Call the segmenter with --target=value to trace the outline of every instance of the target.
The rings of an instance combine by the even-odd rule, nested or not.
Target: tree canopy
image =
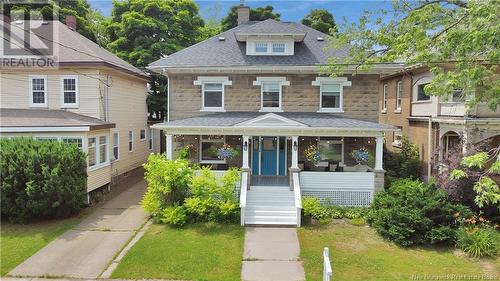
[[[313,9],[303,18],[301,22],[305,25],[327,34],[331,31],[334,32],[336,31],[336,25],[332,14],[328,10],[322,9]]]
[[[252,8],[250,10],[250,21],[262,21],[267,19],[271,19],[280,20],[280,14],[273,12],[274,8],[270,5],[264,7]],[[225,17],[221,19],[221,25],[223,31],[230,29],[237,26],[237,22],[238,14],[237,12],[238,6],[234,6],[230,8],[228,13]]]
[[[499,5],[499,0],[470,1],[454,0],[425,0],[415,1],[393,1],[393,17],[388,17],[388,11],[382,10],[364,14],[358,23],[342,25],[332,39],[330,48],[347,48],[348,54],[346,58],[330,58],[326,71],[333,75],[341,75],[349,65],[357,70],[365,70],[377,63],[404,61],[409,65],[420,64],[428,66],[434,77],[431,83],[426,86],[425,92],[447,98],[457,89],[463,90],[463,95],[472,105],[481,102],[486,102],[494,110],[500,102],[500,83],[498,77],[498,64],[500,56],[500,21],[497,13]]]

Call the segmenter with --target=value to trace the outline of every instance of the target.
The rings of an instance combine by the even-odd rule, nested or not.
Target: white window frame
[[[199,144],[199,159],[200,163],[205,164],[224,164],[226,163],[226,159],[220,160],[203,160],[203,157],[202,144],[206,142],[212,143],[215,142],[219,142],[223,144],[226,143],[226,136],[224,135],[222,139],[218,140],[215,140],[203,139],[204,134],[199,136],[200,141]]]
[[[85,145],[84,139],[83,137],[73,136],[62,136],[64,137],[60,137],[60,141],[63,142],[64,142],[65,139],[79,139],[81,141],[82,147],[79,148],[83,151],[84,149],[84,143]]]
[[[118,161],[120,158],[120,136],[119,131],[111,131],[112,141],[112,149],[113,161]],[[114,152],[115,146],[117,149],[117,157],[115,157]],[[116,146],[115,145],[115,138],[117,141]],[[116,138],[115,137],[116,134]]]
[[[145,141],[147,138],[147,132],[145,128],[141,128],[140,131],[139,138],[140,136],[140,141]],[[144,137],[142,137],[142,133],[144,132]]]
[[[133,152],[134,150],[134,132],[133,130],[129,130],[128,133],[128,140],[127,144],[128,146],[128,150],[129,152]]]
[[[154,130],[152,128],[148,128],[148,146],[149,150],[153,150],[154,146]]]
[[[246,45],[246,55],[257,56],[289,56],[294,54],[294,43],[295,43],[293,39],[289,38],[290,39],[273,40],[267,39],[261,39],[247,40]],[[283,44],[284,48],[283,52],[274,52],[274,45]],[[266,51],[257,51],[257,47],[259,44],[266,45]]]
[[[344,150],[345,148],[344,143],[344,139],[343,137],[339,140],[331,140],[332,144],[341,144],[341,159],[340,164],[341,164],[345,163],[344,156],[345,152]],[[328,163],[324,161],[320,161],[319,165],[317,166],[328,166]],[[319,143],[321,141],[321,137],[317,137],[318,141],[317,140],[317,145],[318,149],[320,148]]]
[[[382,109],[381,113],[386,113],[387,111],[388,100],[387,96],[388,84],[386,83],[384,84],[383,85],[383,94]]]
[[[398,80],[396,84],[396,91],[395,108],[395,113],[401,113],[402,101],[402,97],[401,97],[403,89],[402,90],[403,85],[402,80]]]
[[[254,52],[257,54],[265,54],[269,52],[269,42],[258,41],[254,43]],[[259,51],[258,48],[262,47],[262,49],[265,45],[265,51]]]
[[[271,42],[271,52],[274,54],[281,54],[286,53],[286,48],[287,44],[284,42]],[[283,50],[282,52],[276,51],[275,50],[275,45],[283,45]]]
[[[353,82],[348,81],[347,77],[318,77],[312,82],[312,86],[319,86],[319,110],[316,112],[323,113],[344,113],[343,102],[343,88],[347,86],[351,86]],[[339,108],[322,108],[322,84],[338,84],[339,86],[340,95]]]
[[[29,93],[30,103],[30,107],[48,107],[48,91],[47,84],[48,86],[47,79],[47,75],[29,75]],[[44,79],[44,103],[34,103],[33,100],[33,79]]]
[[[109,135],[105,134],[101,134],[97,135],[87,136],[87,154],[88,152],[88,147],[89,139],[94,138],[96,139],[95,146],[95,153],[94,155],[96,160],[96,164],[92,166],[91,167],[87,158],[87,162],[88,170],[90,171],[98,169],[109,165],[110,161],[109,148]],[[106,145],[105,155],[106,157],[104,162],[100,163],[100,148],[102,144],[100,142],[100,137],[105,137],[107,142],[103,145]]]
[[[219,112],[225,112],[225,86],[232,86],[232,81],[226,76],[200,76],[192,83],[195,85],[201,86],[201,107],[200,111]],[[205,107],[205,84],[208,83],[222,84],[222,100],[221,107]]]
[[[64,75],[60,76],[60,97],[61,108],[78,108],[79,106],[79,80],[77,75]],[[65,103],[64,100],[64,80],[67,79],[74,79],[75,81],[75,103]]]
[[[255,81],[253,81],[253,85],[256,86],[260,86],[261,90],[260,99],[260,108],[259,112],[283,112],[282,108],[283,98],[283,86],[289,86],[290,82],[286,80],[286,77],[257,77]],[[264,107],[263,104],[263,84],[265,84],[266,83],[277,83],[280,85],[279,88],[279,107]]]
[[[401,140],[403,136],[403,135],[402,131],[395,131],[393,134],[393,139],[392,146],[399,148],[403,147],[402,146],[402,142]]]

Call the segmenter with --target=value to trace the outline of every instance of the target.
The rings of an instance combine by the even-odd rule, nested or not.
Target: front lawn
[[[152,225],[141,239],[129,251],[113,273],[111,278],[144,279],[215,280],[219,281],[228,280],[240,280],[241,266],[244,237],[244,228],[236,225],[209,223],[198,223],[180,227],[176,227],[161,225]]]
[[[25,225],[2,222],[0,229],[0,272],[1,276],[5,275],[11,270],[63,233],[71,228],[81,221],[82,215],[65,219],[51,220],[38,223],[33,223]]]
[[[383,240],[373,229],[365,226],[355,226],[348,224],[332,224],[324,226],[307,226],[297,229],[301,248],[301,257],[305,270],[307,280],[322,280],[322,252],[324,247],[329,247],[334,274],[334,280],[412,280],[412,276],[458,274],[477,275],[486,274],[498,276],[500,269],[500,259],[494,260],[490,259],[474,260],[466,257],[458,251],[452,249],[436,248],[417,248],[405,249]]]

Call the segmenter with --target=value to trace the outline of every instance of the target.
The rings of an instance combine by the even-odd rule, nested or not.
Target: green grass
[[[37,223],[33,223],[25,225],[19,224],[13,224],[2,222],[0,230],[0,275],[4,276],[11,270],[56,238],[80,222],[83,214],[78,216],[65,219],[45,221]]]
[[[236,225],[205,223],[199,223],[179,228],[161,225],[152,225],[141,239],[129,251],[113,273],[111,278],[143,279],[141,278],[158,279],[207,280],[221,281],[226,280],[240,280],[240,276],[244,236],[244,228]]]
[[[301,257],[305,270],[307,280],[322,280],[322,252],[324,247],[329,247],[335,280],[382,280],[386,281],[395,280],[412,280],[413,275],[439,275],[456,274],[477,275],[486,274],[498,276],[500,269],[500,259],[490,259],[476,260],[465,257],[460,251],[447,248],[418,248],[404,249],[384,240],[371,228],[364,226],[355,226],[348,224],[331,224],[323,226],[308,226],[298,229],[298,233],[301,247]]]

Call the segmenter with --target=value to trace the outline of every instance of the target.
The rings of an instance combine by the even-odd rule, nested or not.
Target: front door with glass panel
[[[286,175],[286,137],[265,137],[254,137],[253,140],[252,171],[254,175],[279,175],[283,176]]]

